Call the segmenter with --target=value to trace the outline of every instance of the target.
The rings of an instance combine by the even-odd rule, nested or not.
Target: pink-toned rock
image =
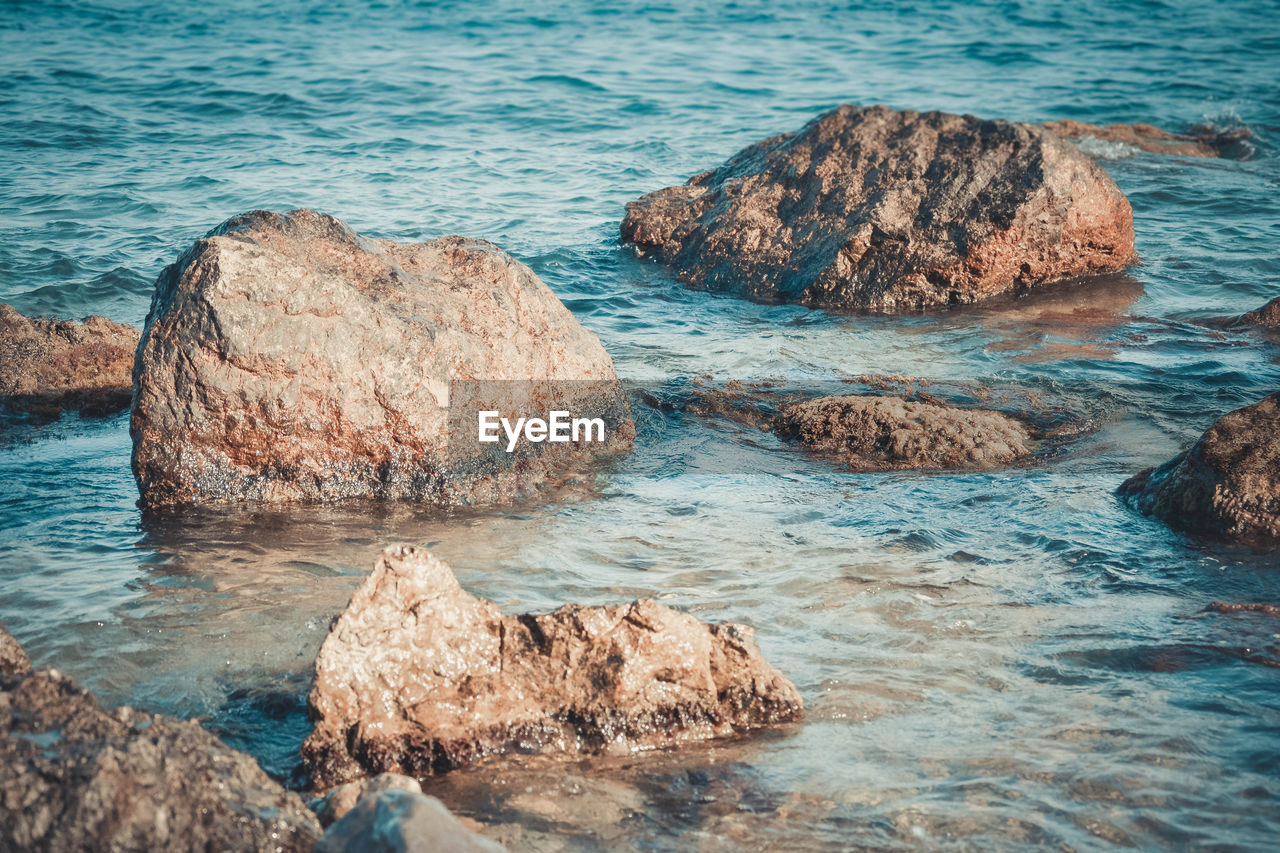
[[[23,675],[30,672],[32,663],[30,658],[22,647],[3,625],[0,625],[0,674]]]
[[[132,423],[133,467],[144,503],[150,507],[209,501],[318,502],[350,498],[405,499],[446,504],[504,502],[541,486],[564,464],[587,461],[596,453],[628,446],[635,430],[611,360],[600,343],[529,269],[486,241],[449,237],[419,245],[363,238],[332,217],[305,209],[282,214],[257,211],[234,218],[212,231],[160,276],[140,347]],[[495,445],[476,444],[476,421],[461,415],[479,402],[515,418],[559,407],[583,418],[603,417],[611,424],[606,444],[543,443],[509,455]]]
[[[385,551],[321,647],[309,703],[317,725],[303,747],[304,761],[318,790],[365,776],[389,771],[424,778],[498,754],[517,751],[575,754],[657,747],[730,734],[797,718],[803,706],[795,687],[762,658],[750,628],[728,623],[709,625],[649,600],[608,607],[567,606],[547,615],[504,616],[493,603],[472,596],[461,588],[448,566],[421,549],[398,545]]]
[[[1043,127],[1062,137],[1074,140],[1089,138],[1129,145],[1150,153],[1200,157],[1220,157],[1252,135],[1245,129],[1223,132],[1204,131],[1186,134],[1175,134],[1146,123],[1099,125],[1068,119],[1045,122]]]
[[[1116,270],[1136,261],[1131,205],[1108,175],[1072,144],[1040,127],[933,112],[925,113],[845,105],[816,119],[798,132],[774,137],[746,148],[717,169],[692,178],[687,185],[659,190],[627,205],[621,239],[668,266],[687,284],[759,299],[801,302],[807,305],[894,312],[975,302],[999,293],[1020,292],[1044,282]]]

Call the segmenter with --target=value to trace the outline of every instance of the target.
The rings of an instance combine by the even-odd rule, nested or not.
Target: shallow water
[[[953,476],[847,474],[734,424],[641,407],[638,449],[559,504],[441,516],[402,507],[353,506],[286,512],[231,510],[142,519],[128,468],[127,418],[61,421],[0,443],[0,617],[40,663],[68,670],[107,701],[196,717],[294,783],[310,664],[331,620],[387,542],[425,543],[453,565],[465,587],[514,611],[651,596],[699,615],[754,624],[765,655],[796,682],[808,703],[805,723],[744,742],[548,768],[534,760],[479,768],[432,782],[431,791],[517,847],[682,849],[1136,845],[1268,849],[1280,826],[1280,622],[1259,614],[1205,615],[1210,600],[1280,601],[1280,556],[1190,540],[1126,510],[1112,492],[1130,472],[1170,457],[1218,415],[1280,387],[1280,350],[1253,333],[1222,331],[1200,322],[1254,308],[1280,293],[1280,94],[1274,78],[1280,35],[1273,4],[919,4],[645,5],[606,13],[589,4],[378,4],[357,13],[339,5],[244,3],[156,9],[133,5],[7,4],[0,16],[0,295],[25,311],[142,322],[157,272],[212,225],[243,209],[316,206],[373,235],[418,240],[455,232],[492,239],[531,265],[606,345],[637,393],[710,372],[719,380],[775,377],[799,385],[881,373],[1036,390],[1087,416],[1097,431],[1025,469]],[[1134,207],[1142,265],[1120,275],[976,310],[908,318],[846,317],[689,291],[615,245],[623,203],[711,166],[743,146],[845,101],[1033,120],[1054,118],[1251,128],[1255,153],[1247,160],[1169,158],[1095,146]]]

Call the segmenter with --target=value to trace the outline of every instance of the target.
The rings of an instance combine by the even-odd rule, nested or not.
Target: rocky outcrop
[[[1240,322],[1280,333],[1280,296],[1261,307],[1240,316]]]
[[[1280,617],[1280,604],[1263,602],[1251,602],[1245,603],[1214,601],[1207,606],[1205,610],[1222,614],[1259,613],[1267,616]]]
[[[333,217],[303,209],[286,214],[255,212],[231,219],[210,233],[160,276],[143,335],[136,372],[137,396],[132,418],[133,466],[144,503],[150,507],[209,501],[329,501],[346,498],[407,499],[443,504],[498,503],[539,487],[564,464],[577,464],[604,448],[626,447],[635,431],[610,358],[601,345],[530,270],[488,242],[454,237],[411,245],[361,237]],[[606,444],[579,442],[528,444],[509,454],[502,445],[477,443],[476,411],[490,408],[513,418],[557,409],[609,422]]]
[[[809,449],[830,456],[853,471],[871,471],[949,469],[986,469],[1008,465],[1032,453],[1033,438],[1025,425],[1001,412],[957,408],[936,403],[911,401],[892,396],[829,396],[789,405],[783,409],[775,431],[781,436],[798,441]]]
[[[1170,133],[1147,123],[1098,125],[1069,119],[1045,122],[1044,128],[1067,139],[1078,140],[1089,138],[1129,145],[1150,153],[1202,157],[1227,157],[1252,135],[1247,129],[1219,132],[1206,130],[1183,134]]]
[[[501,853],[505,848],[468,829],[450,813],[440,801],[418,792],[389,788],[364,797],[341,819],[331,826],[315,849],[316,853],[437,853],[441,851],[452,853]]]
[[[1280,393],[1270,395],[1259,402],[1227,414],[1211,426],[1191,448],[1162,465],[1135,475],[1120,486],[1119,495],[1132,507],[1184,531],[1236,538],[1280,539]]]
[[[132,370],[140,333],[136,329],[93,314],[81,322],[26,317],[9,305],[0,303],[0,407],[44,419],[56,418],[65,410],[73,410],[87,416],[104,416],[129,408],[132,392]]]
[[[31,671],[31,659],[23,648],[4,626],[0,624],[0,675],[23,675]]]
[[[748,147],[715,170],[629,203],[621,229],[623,240],[673,269],[688,284],[764,300],[796,301],[808,305],[892,312],[975,302],[998,293],[1019,292],[1047,281],[1120,269],[1136,260],[1131,206],[1109,176],[1071,143],[1039,127],[932,112],[895,111],[884,107],[843,106],[814,120],[799,132],[775,137]]]
[[[282,789],[249,757],[227,747],[195,723],[124,708],[107,711],[68,678],[50,669],[33,673],[0,675],[0,850],[215,850],[310,851],[321,835],[319,824],[298,796]]]
[[[709,625],[649,600],[608,607],[567,606],[546,615],[504,616],[493,603],[471,596],[460,587],[448,566],[421,549],[401,546],[386,549],[321,647],[309,704],[317,725],[303,747],[303,759],[318,790],[382,771],[425,777],[506,752],[579,754],[638,749],[727,735],[799,717],[803,703],[794,687],[762,657],[749,628],[729,623]]]

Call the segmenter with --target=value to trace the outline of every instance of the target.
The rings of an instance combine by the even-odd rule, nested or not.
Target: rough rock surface
[[[1240,318],[1241,322],[1272,330],[1280,331],[1280,296],[1260,308],[1245,314]]]
[[[322,825],[327,827],[343,817],[363,799],[386,790],[396,790],[418,793],[422,792],[421,784],[414,778],[395,773],[382,773],[372,777],[343,784],[331,789],[320,799],[318,808],[313,806]]]
[[[4,626],[0,624],[0,674],[9,675],[21,675],[31,672],[31,659],[23,648]]]
[[[0,304],[0,403],[9,409],[45,418],[56,418],[65,408],[91,416],[107,415],[129,408],[132,392],[132,371],[140,334],[137,329],[93,314],[81,322],[26,317],[7,304]]]
[[[0,674],[0,850],[215,850],[310,851],[321,834],[319,824],[300,798],[271,780],[253,759],[227,747],[197,724],[123,708],[107,711],[68,678],[48,669],[25,675]]]
[[[623,240],[674,269],[685,283],[759,299],[888,312],[975,302],[1001,292],[1018,292],[1047,281],[1120,269],[1136,260],[1131,205],[1108,175],[1072,144],[1038,127],[934,112],[925,113],[846,105],[817,118],[797,133],[774,137],[746,148],[716,170],[693,177],[687,185],[659,190],[629,204],[621,230]]]
[[[500,502],[536,487],[553,473],[552,461],[583,460],[601,447],[579,443],[540,444],[525,453],[507,454],[496,445],[475,445],[476,421],[457,420],[466,403],[484,399],[506,415],[510,396],[544,416],[552,400],[576,416],[612,418],[620,427],[607,436],[626,446],[634,433],[611,360],[600,343],[529,269],[487,242],[451,237],[417,245],[362,238],[333,217],[303,209],[286,214],[254,212],[231,219],[211,232],[159,277],[136,368],[137,395],[132,421],[134,471],[146,506],[215,501],[327,501],[345,498],[410,499],[446,504]],[[459,383],[486,383],[465,401]]]
[[[504,752],[588,753],[634,749],[726,735],[798,717],[803,704],[794,686],[762,658],[750,628],[728,623],[711,625],[648,600],[612,607],[567,606],[547,615],[504,616],[493,603],[467,594],[446,565],[421,549],[399,546],[385,550],[320,649],[309,703],[317,725],[303,746],[303,757],[317,790],[388,770],[422,778]]]
[[[1231,412],[1214,423],[1191,448],[1162,465],[1135,475],[1120,486],[1119,494],[1132,507],[1182,530],[1234,538],[1280,538],[1280,392],[1249,406]]]
[[[505,848],[468,829],[452,815],[440,801],[419,792],[389,789],[361,798],[357,805],[329,829],[315,849],[316,853],[439,853],[443,851],[462,853],[497,853]]]
[[[890,396],[832,396],[788,405],[782,411],[776,430],[780,436],[797,440],[809,449],[833,456],[854,471],[877,471],[919,469],[982,469],[1007,465],[1032,453],[1032,438],[1025,425],[997,411],[955,408],[930,402],[916,402]]]
[[[1201,157],[1220,157],[1251,135],[1244,129],[1226,132],[1203,132],[1187,134],[1174,134],[1146,123],[1098,125],[1069,119],[1045,122],[1043,127],[1062,137],[1074,140],[1092,137],[1099,140],[1123,143],[1151,153]]]
[[[1236,614],[1248,612],[1254,612],[1275,617],[1280,617],[1280,604],[1261,602],[1238,603],[1234,602],[1214,601],[1207,606],[1206,610],[1223,614]]]

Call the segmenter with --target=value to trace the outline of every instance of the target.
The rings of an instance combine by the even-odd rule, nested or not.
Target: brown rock
[[[322,826],[328,827],[351,811],[359,802],[365,798],[386,790],[396,790],[414,793],[422,793],[421,785],[416,779],[396,773],[382,773],[369,778],[346,783],[333,788],[326,793],[315,810]]]
[[[1136,475],[1122,484],[1117,493],[1132,507],[1182,530],[1236,538],[1280,538],[1280,392],[1249,406],[1231,412],[1212,425],[1190,449],[1162,465]]]
[[[961,409],[930,402],[914,402],[891,396],[833,396],[785,406],[776,431],[783,437],[797,440],[811,450],[830,455],[856,472],[923,469],[985,469],[1008,465],[1031,453],[1032,438],[1025,425],[997,411]]]
[[[362,798],[350,812],[330,828],[315,849],[316,853],[449,853],[499,853],[506,848],[468,829],[438,800],[418,792],[390,788]]]
[[[1146,123],[1098,125],[1067,119],[1044,123],[1043,127],[1060,136],[1074,140],[1089,138],[1122,143],[1152,153],[1201,157],[1223,157],[1224,153],[1251,135],[1247,130],[1243,129],[1221,133],[1207,131],[1189,134],[1174,134]]]
[[[0,404],[12,410],[45,418],[57,418],[65,408],[90,416],[103,416],[129,408],[132,392],[132,370],[140,334],[137,329],[94,315],[80,322],[25,317],[8,304],[0,304]]]
[[[1266,329],[1280,331],[1280,296],[1260,308],[1245,314],[1239,320],[1246,324],[1258,326]]]
[[[1255,612],[1274,617],[1280,617],[1280,604],[1270,603],[1239,603],[1219,601],[1213,601],[1206,609],[1213,612],[1224,614],[1237,614],[1247,612]]]
[[[501,502],[535,488],[552,476],[556,463],[589,458],[599,445],[543,443],[516,455],[474,441],[478,424],[461,416],[481,402],[514,417],[535,410],[545,418],[553,403],[580,416],[609,420],[611,447],[627,446],[634,431],[611,360],[601,345],[529,269],[486,241],[448,237],[421,245],[362,238],[333,217],[303,209],[286,214],[255,212],[228,220],[161,274],[143,335],[132,424],[134,471],[146,506],[215,501],[329,501],[346,498],[407,499],[446,504]]]
[[[504,616],[493,603],[466,594],[447,566],[423,550],[398,545],[385,551],[321,647],[309,704],[318,724],[303,746],[303,758],[318,789],[388,770],[422,778],[505,752],[588,753],[645,748],[726,735],[798,717],[803,704],[794,687],[761,657],[750,628],[732,624],[709,625],[649,600],[611,607],[567,606],[547,615]]]
[[[319,824],[297,795],[286,791],[268,777],[252,758],[232,750],[196,724],[125,708],[105,712],[89,694],[55,671],[45,670],[26,675],[0,675],[0,850],[219,850],[310,851],[321,834]]]
[[[1023,291],[1042,282],[1120,269],[1136,260],[1131,206],[1108,175],[1070,143],[1038,127],[952,115],[843,105],[799,130],[749,146],[718,169],[629,203],[621,231],[623,240],[674,269],[683,282],[764,300],[796,301],[809,305],[894,312],[975,302],[998,293]]]
[[[31,671],[31,660],[27,653],[12,635],[0,623],[0,674],[15,675],[23,675]]]

